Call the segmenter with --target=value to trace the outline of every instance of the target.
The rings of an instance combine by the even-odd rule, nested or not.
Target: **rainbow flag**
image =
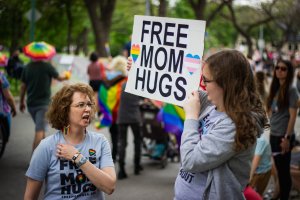
[[[120,96],[122,89],[122,85],[125,81],[119,81],[119,82],[109,88],[106,88],[104,84],[101,84],[98,94],[98,102],[100,110],[103,115],[103,117],[100,121],[95,123],[95,128],[99,128],[110,127],[117,117],[117,113],[120,101]]]
[[[185,117],[184,110],[181,108],[175,105],[171,104],[165,104],[161,109],[157,115],[157,120],[163,123],[164,125],[164,129],[165,131],[176,135],[177,138],[180,138],[183,131],[183,126]]]

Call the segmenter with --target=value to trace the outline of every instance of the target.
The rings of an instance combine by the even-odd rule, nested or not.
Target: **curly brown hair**
[[[256,138],[260,135],[258,123],[264,127],[267,127],[267,117],[261,101],[258,94],[256,87],[255,79],[249,63],[248,61],[242,53],[236,50],[224,50],[211,55],[206,61],[213,78],[216,82],[224,91],[224,103],[225,111],[230,118],[232,119],[236,126],[236,131],[234,149],[238,151],[244,150],[251,146],[256,142]]]
[[[46,114],[46,116],[49,122],[52,126],[54,128],[58,130],[62,130],[61,129],[69,124],[69,118],[70,106],[72,102],[72,98],[74,93],[76,92],[80,92],[87,95],[90,99],[93,104],[91,111],[91,122],[96,110],[95,101],[93,96],[93,92],[92,88],[88,85],[83,83],[77,83],[70,85],[66,85],[59,90],[52,98],[48,111]]]

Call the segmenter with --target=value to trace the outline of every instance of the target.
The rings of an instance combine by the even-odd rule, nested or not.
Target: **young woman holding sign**
[[[249,180],[251,162],[253,155],[257,136],[263,132],[263,127],[267,126],[267,118],[258,94],[256,88],[253,74],[250,67],[249,63],[242,53],[235,50],[223,50],[209,57],[205,62],[202,74],[202,79],[207,91],[196,91],[189,95],[185,103],[184,108],[186,116],[181,142],[180,152],[181,154],[181,166],[175,184],[175,199],[180,200],[187,199],[191,200],[208,199],[224,199],[237,200],[244,199],[243,191]]]
[[[186,117],[181,142],[180,152],[181,154],[181,168],[177,177],[175,185],[175,199],[226,199],[237,200],[244,199],[243,191],[249,180],[251,162],[253,155],[257,136],[263,132],[263,127],[267,126],[267,118],[258,94],[256,88],[253,74],[249,63],[242,53],[235,50],[224,50],[210,56],[205,62],[202,73],[202,81],[206,87],[206,91],[194,92],[188,96],[184,106]]]

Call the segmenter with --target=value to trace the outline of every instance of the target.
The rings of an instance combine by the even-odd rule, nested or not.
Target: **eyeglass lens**
[[[91,108],[94,104],[90,102],[84,103],[86,102],[81,102],[76,105],[75,106],[75,107],[84,108],[88,107]]]

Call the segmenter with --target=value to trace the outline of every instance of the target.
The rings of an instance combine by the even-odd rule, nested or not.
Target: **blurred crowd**
[[[264,138],[258,140],[257,146],[252,165],[251,175],[252,179],[250,183],[253,188],[260,194],[263,199],[295,199],[299,198],[300,184],[299,186],[300,174],[300,145],[300,134],[295,125],[297,118],[297,113],[299,105],[298,93],[300,92],[300,51],[296,51],[284,53],[275,52],[264,49],[262,52],[258,50],[254,51],[253,56],[247,56],[250,63],[257,82],[257,88],[262,100],[265,104],[267,112],[270,118],[270,130],[265,131]],[[278,129],[285,133],[292,132],[292,135],[281,135],[277,133]],[[286,152],[281,152],[282,148],[286,148]],[[286,105],[285,112],[283,105]],[[279,102],[282,102],[281,108]],[[299,111],[298,116],[300,115]]]

